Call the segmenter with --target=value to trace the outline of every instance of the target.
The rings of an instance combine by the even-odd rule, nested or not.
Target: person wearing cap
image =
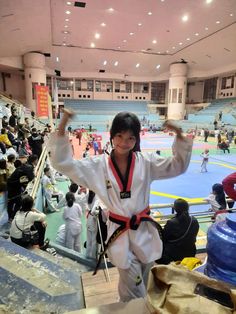
[[[159,264],[168,264],[173,261],[180,261],[186,257],[194,257],[196,253],[196,240],[199,229],[199,224],[197,220],[194,216],[189,216],[189,206],[188,202],[180,198],[175,200],[173,208],[176,213],[174,217],[167,221],[167,222],[163,229],[163,238],[164,248],[162,258],[156,261]]]

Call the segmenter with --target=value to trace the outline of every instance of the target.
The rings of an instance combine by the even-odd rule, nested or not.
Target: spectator
[[[8,120],[7,116],[3,116],[2,121],[2,126],[3,128],[7,128],[8,126]]]
[[[98,143],[94,138],[93,143],[94,155],[97,155],[99,148]]]
[[[14,128],[16,128],[18,124],[18,119],[17,112],[16,110],[12,110],[12,114],[9,119],[9,125]]]
[[[159,264],[168,264],[173,261],[180,261],[186,257],[194,257],[196,253],[196,239],[199,229],[199,224],[196,218],[189,215],[189,204],[182,198],[175,200],[174,205],[174,211],[177,213],[174,217],[167,221],[166,225],[164,226],[163,233],[164,250],[163,251],[162,258],[156,261]]]
[[[1,159],[0,162],[0,192],[3,192],[7,190],[7,180],[9,176],[9,172],[7,168],[7,163],[5,159]]]
[[[46,250],[48,243],[44,243],[44,240],[46,228],[47,225],[45,219],[46,215],[40,212],[33,207],[34,202],[32,196],[27,195],[22,198],[22,204],[20,209],[15,216],[13,221],[11,225],[10,232],[11,241],[23,247],[28,248],[30,244],[22,240],[22,231],[27,230],[36,230],[39,236],[38,238],[38,242],[32,244],[39,245],[40,249]]]
[[[17,211],[20,209],[22,197],[22,193],[24,192],[26,188],[28,183],[33,180],[35,176],[34,173],[34,167],[37,163],[37,156],[33,155],[29,157],[29,163],[23,163],[18,167],[16,169],[8,179],[7,181],[8,199],[8,216],[10,221],[13,219]]]
[[[12,143],[10,141],[8,137],[7,132],[5,128],[2,128],[1,131],[0,138],[0,142],[4,143],[7,148],[12,147]]]
[[[229,145],[228,141],[222,140],[223,141],[219,144],[219,148],[225,153],[225,151],[229,151],[227,152],[230,153],[229,146]]]
[[[62,199],[63,195],[63,193],[58,191],[55,187],[52,182],[51,176],[51,172],[49,167],[45,167],[44,170],[44,174],[42,179],[42,183],[44,195],[47,202],[47,206],[50,212],[54,212],[59,210],[54,206],[53,202],[53,198],[55,198],[57,199],[57,203]]]
[[[36,154],[39,159],[42,152],[42,146],[44,142],[42,135],[38,133],[36,128],[33,128],[32,131],[32,135],[28,138],[28,142],[32,151],[33,154]]]
[[[215,183],[212,187],[212,193],[207,197],[204,200],[208,202],[211,206],[210,211],[211,211],[215,212],[215,216],[212,218],[215,219],[217,215],[217,220],[221,220],[225,219],[225,217],[228,211],[225,209],[228,208],[223,187],[223,185],[219,183]]]
[[[65,246],[70,249],[80,252],[81,250],[80,237],[82,230],[82,225],[81,221],[82,215],[82,211],[81,207],[77,204],[75,202],[75,197],[73,193],[69,192],[66,194],[66,198],[67,206],[64,211],[63,216],[63,217],[65,221]]]
[[[16,169],[14,164],[16,160],[16,156],[13,154],[11,154],[7,156],[7,167],[9,174],[10,177],[11,175],[15,170]]]

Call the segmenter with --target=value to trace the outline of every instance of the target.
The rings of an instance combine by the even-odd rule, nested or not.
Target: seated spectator
[[[42,152],[42,146],[44,142],[42,135],[38,133],[36,128],[33,128],[32,131],[32,135],[28,138],[28,142],[32,151],[33,154],[36,154],[39,159]]]
[[[212,219],[213,221],[217,221],[224,220],[228,212],[228,210],[226,210],[234,204],[232,202],[229,207],[227,203],[224,191],[223,186],[222,184],[217,183],[212,186],[212,192],[207,198],[203,199],[209,202],[208,203],[211,205],[210,211],[214,211],[215,213],[214,217]]]
[[[37,162],[38,161],[37,156],[33,155],[29,157],[28,162],[20,164],[8,179],[7,181],[8,199],[8,216],[10,221],[13,219],[16,213],[20,208],[21,207],[22,193],[24,192],[26,188],[28,183],[33,180],[35,176],[34,171],[34,166],[36,166]]]
[[[212,191],[208,197],[204,198],[211,206],[211,209],[209,210],[216,212],[216,211],[226,209],[227,205],[226,204],[226,200],[225,195],[222,184],[217,183],[212,186]]]
[[[1,159],[0,162],[0,192],[7,191],[7,180],[9,176],[9,172],[7,168],[7,163],[5,159]]]
[[[8,133],[7,131],[8,138],[12,145],[16,150],[18,153],[19,149],[20,141],[18,140],[17,139],[16,133],[14,129],[15,128],[13,128],[9,126],[8,129]]]
[[[47,205],[49,211],[52,212],[58,211],[58,209],[54,206],[53,202],[53,198],[56,198],[57,202],[57,203],[62,199],[63,195],[63,193],[58,191],[53,184],[51,177],[50,167],[45,167],[44,170],[44,174],[42,180],[42,184],[43,190]]]
[[[7,149],[8,148],[12,146],[12,144],[9,139],[7,133],[6,129],[4,128],[2,128],[1,131],[0,138],[0,142],[4,143]]]
[[[156,261],[159,264],[167,264],[173,261],[180,261],[186,257],[194,257],[196,253],[196,239],[198,232],[199,228],[199,224],[196,218],[189,215],[189,206],[187,202],[183,199],[177,199],[174,203],[174,210],[176,214],[172,219],[168,220],[163,230],[163,245],[164,247],[162,257],[161,259]]]
[[[27,248],[31,245],[29,243],[22,240],[22,231],[30,229],[31,230],[37,230],[39,236],[38,243],[34,243],[34,245],[39,245],[40,249],[46,249],[48,243],[44,243],[44,240],[46,228],[47,225],[45,219],[46,215],[40,212],[33,207],[34,202],[32,196],[27,195],[22,198],[22,204],[20,209],[15,216],[13,221],[11,225],[10,232],[11,241],[23,247]]]
[[[222,140],[222,142],[218,144],[219,148],[225,153],[225,151],[229,151],[227,152],[230,153],[229,146],[230,148],[228,141]]]
[[[2,126],[3,128],[7,128],[8,126],[8,120],[7,116],[3,116],[2,121]]]
[[[7,168],[9,173],[9,177],[15,170],[16,169],[14,164],[16,160],[16,156],[13,154],[11,154],[7,156]]]

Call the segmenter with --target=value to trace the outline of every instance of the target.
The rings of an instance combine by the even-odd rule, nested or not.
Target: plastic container
[[[227,215],[225,221],[221,221],[212,225],[208,230],[207,241],[207,251],[208,257],[207,264],[205,270],[205,274],[213,278],[224,281],[236,286],[236,214],[232,213]]]

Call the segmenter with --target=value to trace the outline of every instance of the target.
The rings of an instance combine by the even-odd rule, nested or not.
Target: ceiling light
[[[125,43],[128,41],[125,39],[122,41]]]
[[[148,12],[148,16],[149,14],[151,17],[152,13],[153,12]]]
[[[159,63],[156,67],[156,69],[159,69],[160,68],[160,64]]]
[[[93,36],[97,39],[101,38],[100,37],[100,34],[99,33],[95,33],[95,36]]]
[[[65,21],[68,22],[69,22],[69,18],[66,18]]]
[[[63,31],[64,34],[69,34],[69,31],[65,31],[67,30]]]
[[[59,57],[56,57],[56,62],[59,62]]]
[[[214,0],[206,0],[206,3],[209,4]]]
[[[161,54],[160,50],[159,52],[158,50],[158,54]]]
[[[179,41],[179,45],[182,45],[184,43],[180,42]]]
[[[157,43],[157,40],[153,40],[152,43],[155,44]]]
[[[90,45],[91,48],[95,48],[95,44],[92,42]]]
[[[161,0],[161,2],[164,2],[166,0]]]
[[[64,12],[69,15],[70,14],[72,13],[68,10]]]
[[[137,69],[140,65],[138,62],[136,65],[136,67]]]
[[[184,15],[183,17],[182,15],[182,21],[184,22],[188,21],[189,18],[188,15]]]
[[[188,41],[190,41],[190,38],[185,39]]]
[[[68,28],[68,25],[64,25],[65,28]]]
[[[72,2],[71,1],[67,1],[66,4],[68,5],[72,5]]]
[[[121,47],[119,46],[116,48],[121,49]]]
[[[132,32],[130,32],[129,35],[131,35],[131,36],[135,34]]]
[[[233,14],[233,13],[231,13],[230,15],[232,18]]]
[[[166,50],[166,53],[169,53],[169,50]]]
[[[195,33],[195,36],[199,36],[199,33]]]
[[[142,26],[142,23],[138,23],[138,26]]]
[[[114,9],[113,8],[109,8],[108,11],[110,12],[114,12]]]
[[[177,47],[173,46],[172,49],[175,49]]]
[[[107,63],[106,59],[103,63],[103,65],[106,65]]]
[[[206,32],[208,30],[210,29],[207,27],[205,27]]]
[[[220,21],[216,21],[216,24],[220,24]]]
[[[114,66],[118,66],[118,62],[117,60],[114,64]]]
[[[70,81],[70,84],[73,85],[75,83],[72,81]]]
[[[106,25],[104,22],[100,24],[102,27],[105,27]]]
[[[67,43],[63,42],[63,46],[66,46],[66,44]]]

